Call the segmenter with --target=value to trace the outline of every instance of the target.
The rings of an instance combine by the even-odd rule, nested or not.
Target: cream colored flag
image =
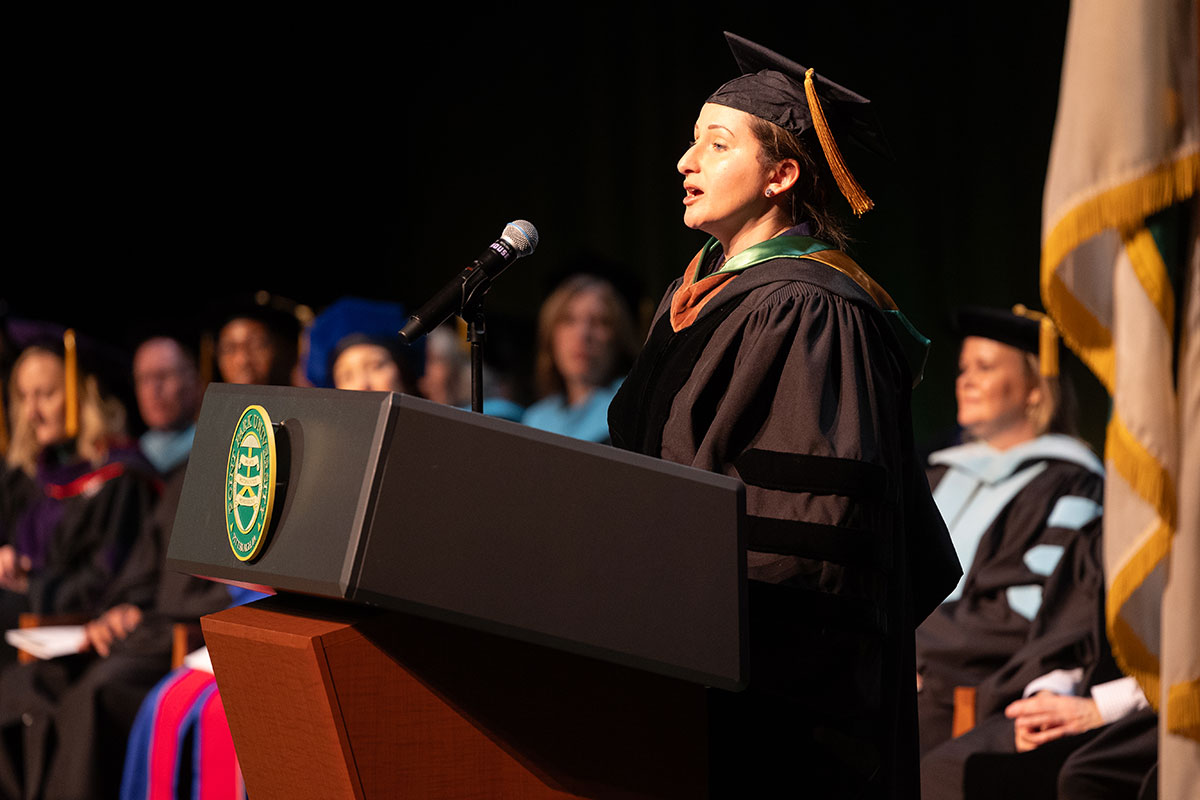
[[[1119,665],[1137,678],[1160,715],[1160,796],[1167,800],[1194,800],[1200,781],[1200,540],[1197,393],[1197,336],[1188,336],[1197,329],[1197,266],[1195,197],[1200,180],[1200,19],[1196,0],[1077,0],[1071,8],[1054,140],[1043,199],[1042,299],[1070,346],[1097,375],[1114,399],[1105,447],[1107,470],[1104,529],[1108,633]],[[1175,286],[1186,287],[1183,325],[1176,326]],[[1186,242],[1184,250],[1167,245]]]

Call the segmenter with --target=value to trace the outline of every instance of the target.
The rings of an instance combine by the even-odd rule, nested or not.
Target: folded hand
[[[32,568],[32,563],[29,557],[18,553],[12,545],[0,546],[0,588],[19,593],[27,593],[29,585],[29,573]]]
[[[1012,703],[1005,709],[1005,715],[1014,720],[1015,741],[1018,752],[1026,752],[1050,741],[1066,736],[1081,733],[1104,724],[1095,702],[1090,698],[1060,695],[1044,691],[1030,697]]]
[[[139,625],[143,614],[137,606],[126,603],[111,608],[94,620],[86,624],[85,629],[90,646],[102,657],[107,657],[110,653],[113,642],[123,639]]]

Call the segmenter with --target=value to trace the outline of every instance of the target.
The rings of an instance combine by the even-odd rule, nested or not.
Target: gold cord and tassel
[[[834,178],[841,192],[849,202],[855,215],[860,217],[867,211],[873,208],[874,204],[850,172],[835,141],[818,98],[813,77],[814,71],[811,67],[805,74],[804,86],[814,126],[821,146]]]
[[[65,393],[65,432],[67,437],[73,438],[79,434],[79,388],[78,363],[76,337],[74,329],[68,329],[63,333],[64,357]]]
[[[1056,377],[1059,373],[1058,342],[1058,332],[1053,320],[1046,314],[1029,309],[1022,304],[1016,304],[1012,310],[1014,314],[1039,322],[1039,361],[1041,375],[1048,377]]]

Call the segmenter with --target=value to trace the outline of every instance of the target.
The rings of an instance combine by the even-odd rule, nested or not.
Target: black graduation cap
[[[304,325],[310,323],[315,315],[308,307],[291,299],[261,290],[251,293],[242,293],[226,299],[214,308],[213,329],[217,331],[235,319],[250,319],[260,322],[281,338],[292,340],[298,337]]]
[[[814,129],[836,182],[858,216],[873,207],[873,203],[854,179],[846,166],[832,132],[836,128],[841,137],[886,158],[893,157],[868,99],[761,45],[729,32],[725,32],[726,39],[743,75],[724,84],[708,98],[708,102],[737,109],[773,123],[799,136],[810,129]]]
[[[1042,374],[1050,377],[1059,375],[1059,341],[1057,329],[1048,315],[1028,309],[1019,303],[1011,311],[984,307],[967,307],[959,310],[956,316],[956,327],[961,337],[975,336],[1000,342],[1026,352],[1039,355],[1040,370]]]

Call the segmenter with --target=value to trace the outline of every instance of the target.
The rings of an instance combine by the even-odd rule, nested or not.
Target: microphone
[[[406,343],[411,344],[454,314],[459,313],[481,299],[495,279],[516,259],[534,252],[539,240],[537,229],[527,220],[516,220],[506,225],[499,239],[494,242],[473,262],[414,313],[399,334]]]

